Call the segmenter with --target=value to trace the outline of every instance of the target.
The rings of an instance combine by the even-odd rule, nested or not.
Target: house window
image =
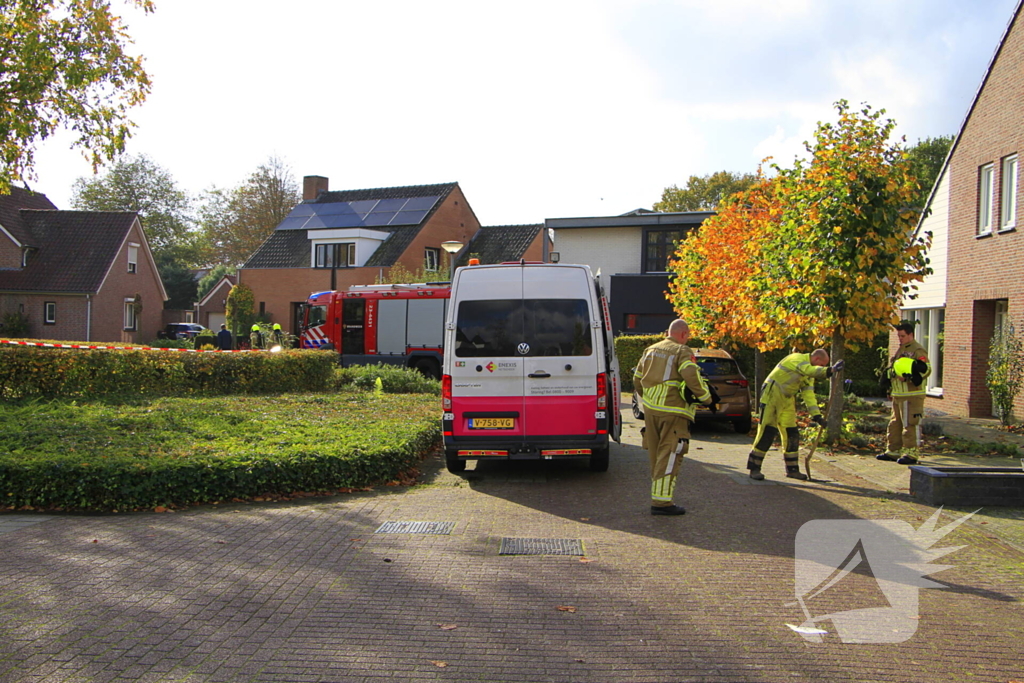
[[[1010,326],[1010,320],[1008,312],[1008,300],[998,300],[995,302],[994,321],[994,334],[1001,334],[1009,330]]]
[[[319,244],[315,245],[315,256],[314,267],[319,268],[350,267],[355,265],[355,243],[335,243],[333,244]]]
[[[127,250],[128,254],[127,273],[137,273],[138,249],[138,245],[130,243]]]
[[[44,302],[44,324],[51,325],[56,323],[56,302]]]
[[[937,396],[942,395],[943,377],[943,344],[945,308],[940,308],[906,310],[902,317],[907,320],[913,320],[917,322],[915,329],[915,340],[925,348],[932,367],[932,371],[926,382],[926,390],[928,394]]]
[[[135,331],[137,327],[136,308],[134,299],[125,299],[124,308],[124,329],[130,331]]]
[[[643,252],[644,260],[642,267],[644,272],[668,272],[668,261],[673,257],[678,243],[685,237],[687,230],[683,229],[663,230],[652,230],[645,231],[644,236],[645,247]]]
[[[1001,207],[1000,230],[1009,230],[1014,228],[1017,208],[1017,196],[1016,191],[1018,170],[1018,158],[1016,154],[1003,159],[1001,173]]]
[[[992,233],[993,186],[994,164],[988,164],[981,167],[979,171],[979,191],[978,224],[977,235],[987,235]]]
[[[424,253],[425,263],[424,267],[427,272],[438,272],[440,265],[440,249],[436,248],[426,247]]]

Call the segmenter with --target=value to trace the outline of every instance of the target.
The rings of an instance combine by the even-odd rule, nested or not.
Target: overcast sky
[[[613,215],[654,204],[665,187],[720,170],[752,172],[766,155],[788,167],[822,120],[834,120],[834,102],[841,98],[885,109],[909,142],[957,131],[1019,0],[529,0],[512,3],[436,0],[299,0],[289,3],[260,0],[157,0],[157,12],[146,17],[125,9],[136,52],[143,55],[155,86],[147,102],[132,115],[138,126],[128,146],[129,154],[147,154],[189,192],[236,185],[272,155],[282,157],[300,183],[302,175],[328,176],[331,190],[458,182],[483,225],[538,223],[547,218]],[[71,183],[92,171],[63,135],[44,142],[38,156],[36,188],[62,208],[70,208]]]

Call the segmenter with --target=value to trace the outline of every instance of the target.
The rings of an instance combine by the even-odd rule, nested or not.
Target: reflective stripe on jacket
[[[711,404],[711,394],[694,360],[693,351],[688,347],[667,338],[646,349],[634,373],[634,385],[642,400],[645,410],[682,415],[692,421],[695,416],[695,405],[686,401],[684,395],[685,387],[689,387],[700,403]]]
[[[890,363],[889,374],[892,380],[890,395],[895,398],[900,397],[904,398],[916,396],[922,396],[926,394],[926,378],[930,376],[932,369],[930,362],[928,361],[926,349],[915,340],[900,346]],[[918,385],[913,384],[911,380],[899,377],[892,368],[893,364],[901,358],[911,358],[925,362],[928,367],[922,377],[922,383]]]

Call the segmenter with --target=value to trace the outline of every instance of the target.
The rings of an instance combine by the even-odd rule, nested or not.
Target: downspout
[[[86,294],[87,307],[86,316],[86,337],[85,341],[91,341],[91,294]]]

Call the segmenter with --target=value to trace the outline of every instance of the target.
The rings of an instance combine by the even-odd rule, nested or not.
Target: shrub
[[[1013,405],[1024,384],[1024,345],[1017,337],[1012,327],[1004,330],[998,330],[991,340],[989,364],[986,376],[986,381],[992,397],[994,411],[1004,426],[1011,424],[1013,420]]]
[[[367,390],[375,390],[379,378],[383,392],[391,394],[403,394],[418,393],[440,395],[440,382],[427,377],[418,371],[403,366],[384,364],[363,366],[353,366],[335,369],[333,380],[334,389],[356,388]]]

